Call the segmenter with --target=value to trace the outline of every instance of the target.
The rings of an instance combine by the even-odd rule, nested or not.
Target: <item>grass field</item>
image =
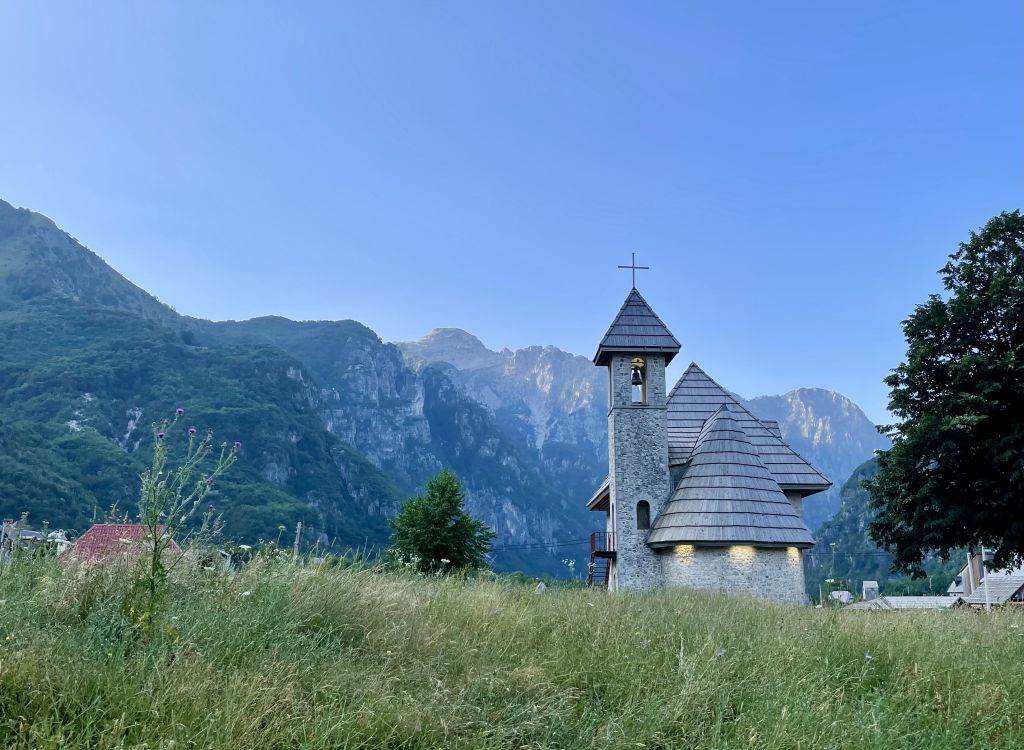
[[[154,640],[138,640],[119,614],[125,577],[112,572],[83,575],[51,561],[22,561],[0,578],[0,746],[14,748],[662,748],[1024,748],[1024,617],[1019,613],[936,612],[872,613],[790,608],[682,591],[645,595],[613,595],[576,589],[552,589],[544,594],[501,580],[460,581],[352,568],[320,570],[267,560],[238,575],[176,570],[167,619]]]

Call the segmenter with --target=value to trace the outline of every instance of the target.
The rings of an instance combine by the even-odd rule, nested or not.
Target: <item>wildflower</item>
[[[386,653],[386,655],[392,655],[392,651],[391,650],[387,650]]]
[[[242,445],[240,441],[235,441],[234,444],[234,449],[238,451],[241,447],[241,445]]]
[[[157,436],[158,440],[163,440],[165,436],[165,432],[161,431],[157,433]]]
[[[190,436],[194,436],[195,435],[197,431],[195,427],[189,427],[187,432]]]
[[[180,407],[176,409],[176,415],[180,417],[184,414],[184,409]]]
[[[1011,624],[1009,627],[1012,629],[1018,629],[1020,625],[1016,624]]]
[[[250,591],[245,591],[240,594],[240,597],[246,597],[250,596],[252,592]]]
[[[716,658],[717,657],[721,657],[725,655],[726,651],[725,649],[718,649],[715,653]]]
[[[441,558],[440,562],[443,564],[450,564],[451,562],[450,560],[445,558]]]
[[[873,656],[869,654],[865,654],[865,659],[866,661],[870,661],[873,660],[874,657]]]
[[[212,478],[206,478],[205,481],[206,486],[208,487],[212,486],[213,482]]]

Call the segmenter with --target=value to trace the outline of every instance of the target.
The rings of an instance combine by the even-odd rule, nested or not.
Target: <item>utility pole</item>
[[[985,593],[985,608],[987,612],[991,612],[991,608],[988,581],[988,577],[985,568],[985,548],[982,544],[981,551],[982,573],[982,583]]]
[[[297,522],[293,551],[293,561],[296,562],[298,561],[299,553],[299,547],[302,529],[302,524],[301,520]]]

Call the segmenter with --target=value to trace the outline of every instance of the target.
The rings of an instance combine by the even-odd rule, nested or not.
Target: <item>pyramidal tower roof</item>
[[[679,343],[635,287],[630,292],[623,305],[601,342],[594,358],[595,365],[607,365],[608,357],[613,352],[639,353],[648,352],[665,353],[667,364],[681,348]]]
[[[723,404],[705,423],[674,493],[655,521],[647,543],[654,547],[681,544],[713,546],[741,544],[754,546],[810,548],[815,544],[812,535],[761,459],[759,451],[752,443],[739,420],[734,417],[728,404]]]

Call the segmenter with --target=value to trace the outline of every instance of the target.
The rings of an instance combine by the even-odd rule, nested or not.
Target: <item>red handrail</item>
[[[592,554],[596,552],[611,552],[615,551],[614,537],[614,533],[608,532],[593,532],[590,538],[590,550]]]

